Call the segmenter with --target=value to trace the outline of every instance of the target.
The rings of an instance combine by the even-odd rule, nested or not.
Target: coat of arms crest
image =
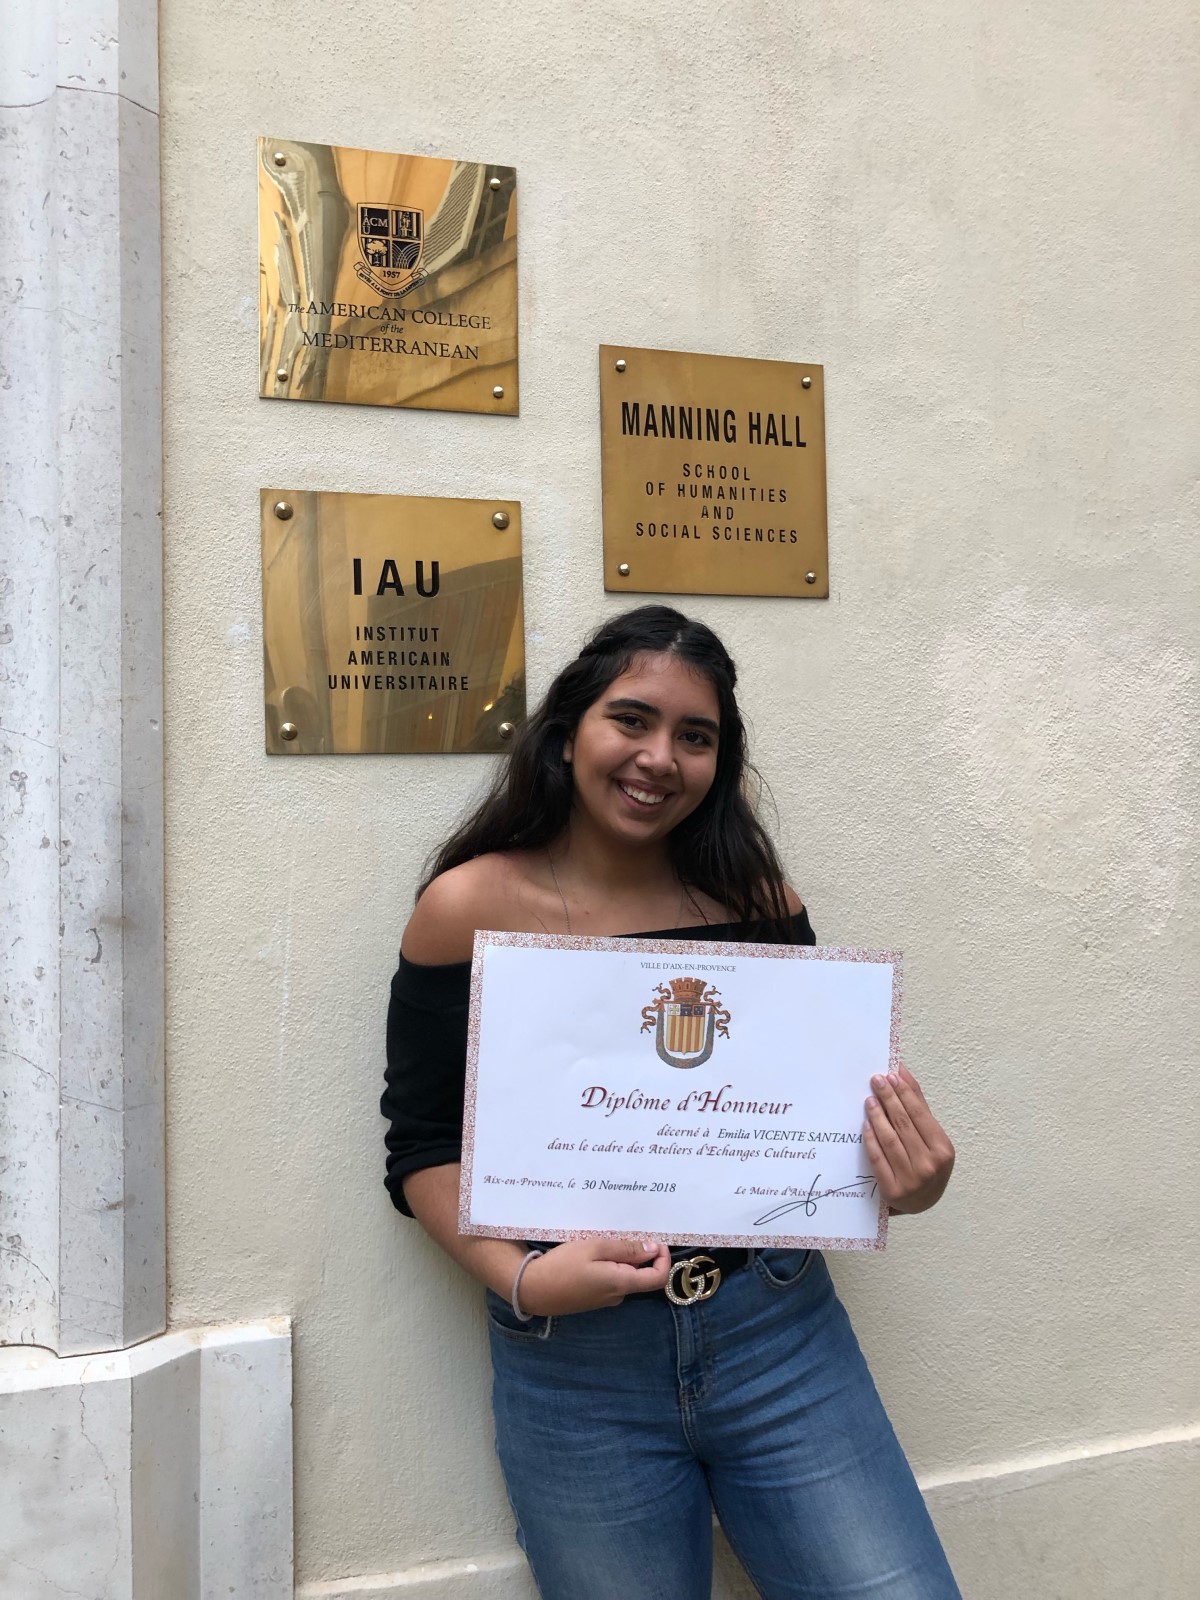
[[[728,1037],[730,1013],[723,1007],[718,989],[693,976],[669,979],[669,987],[659,984],[656,988],[657,998],[643,1009],[641,1033],[654,1028],[657,1054],[667,1065],[678,1068],[691,1068],[701,1065],[711,1057],[716,1036]]]
[[[355,266],[356,274],[380,293],[387,295],[401,295],[416,287],[426,276],[421,264],[424,242],[424,216],[420,209],[376,204],[359,204],[358,209],[358,239],[362,261]]]

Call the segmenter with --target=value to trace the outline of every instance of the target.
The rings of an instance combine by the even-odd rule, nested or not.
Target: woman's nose
[[[638,753],[637,762],[640,768],[648,773],[665,773],[670,771],[675,763],[672,743],[669,733],[665,731],[649,736]]]

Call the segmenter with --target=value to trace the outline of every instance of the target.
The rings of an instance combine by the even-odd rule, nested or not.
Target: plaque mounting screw
[[[504,740],[510,739],[515,731],[515,726],[512,722],[506,721],[499,724],[497,731],[500,738]]]
[[[625,373],[627,365],[626,361],[622,358],[617,360],[615,363],[615,370],[619,373]]]
[[[493,191],[498,191],[501,187],[501,180],[497,177],[493,176],[489,181],[489,188]]]
[[[510,519],[507,512],[501,510],[495,512],[491,519],[494,527],[500,530],[508,529],[510,523]]]
[[[280,520],[290,520],[294,513],[293,507],[290,503],[281,500],[274,505],[274,514]]]
[[[289,721],[281,724],[280,731],[280,735],[283,740],[290,742],[295,740],[298,736],[299,729],[295,723]]]
[[[495,399],[499,399],[503,398],[505,392],[503,386],[498,385],[493,387],[492,394]]]
[[[630,574],[630,567],[628,563],[620,563],[617,569],[619,575],[623,577],[628,577]]]
[[[283,167],[286,163],[286,156],[284,152],[280,151],[276,151],[273,155],[273,162],[278,167]]]
[[[289,376],[286,368],[280,367],[276,373],[276,380],[281,383],[286,382]]]
[[[805,389],[809,389],[811,386],[812,380],[809,375],[804,375],[801,380],[801,386]]]
[[[815,584],[817,575],[813,570],[805,573],[805,582],[810,585]]]

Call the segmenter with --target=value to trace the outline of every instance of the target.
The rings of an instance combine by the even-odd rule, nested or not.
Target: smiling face
[[[564,745],[564,757],[572,763],[576,806],[596,826],[633,844],[651,844],[662,839],[701,804],[712,785],[716,769],[720,713],[715,689],[709,679],[669,653],[639,656],[583,714],[573,737]]]

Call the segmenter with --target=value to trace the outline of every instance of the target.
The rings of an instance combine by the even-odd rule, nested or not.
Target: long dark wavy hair
[[[585,712],[641,655],[670,653],[709,680],[717,694],[720,727],[714,780],[702,803],[667,836],[673,868],[686,888],[704,893],[728,909],[732,921],[764,921],[768,940],[790,937],[783,874],[774,846],[756,816],[749,784],[762,782],[748,758],[745,728],[735,695],[736,666],[712,629],[665,605],[644,605],[606,621],[551,684],[543,702],[520,729],[508,759],[501,764],[488,795],[430,859],[420,893],[438,874],[491,851],[548,848],[568,827],[574,796],[573,770],[562,754]]]

